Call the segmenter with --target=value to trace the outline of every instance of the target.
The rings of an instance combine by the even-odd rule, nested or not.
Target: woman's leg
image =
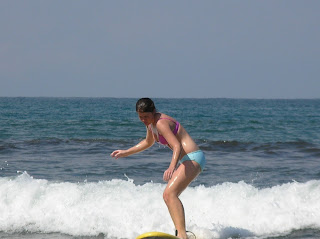
[[[163,194],[163,197],[175,226],[176,230],[178,230],[178,237],[185,239],[186,238],[186,233],[185,218],[184,209],[182,204],[178,197],[184,190],[199,174],[201,170],[199,164],[193,161],[189,160],[182,163],[174,173],[167,186]]]

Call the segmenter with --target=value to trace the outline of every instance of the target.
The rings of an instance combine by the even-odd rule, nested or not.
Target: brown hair
[[[156,108],[155,107],[154,102],[149,98],[142,98],[138,100],[136,104],[136,112],[142,112],[140,113],[149,112],[154,112]]]

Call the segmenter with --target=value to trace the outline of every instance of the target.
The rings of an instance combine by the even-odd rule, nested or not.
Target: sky
[[[23,1],[17,0],[0,0],[0,97],[100,97],[203,98],[262,98],[271,99],[320,98],[320,0],[288,0],[284,1],[272,0],[240,0],[203,0],[199,1],[165,0],[158,1],[146,0],[89,0],[56,0],[52,1],[34,0]]]

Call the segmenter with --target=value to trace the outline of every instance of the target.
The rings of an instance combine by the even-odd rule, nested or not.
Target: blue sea
[[[116,160],[109,157],[112,150],[125,149],[136,144],[145,137],[146,131],[135,112],[136,98],[12,98],[1,97],[0,102],[0,238],[42,238],[46,239],[61,238],[65,239],[80,238],[133,239],[140,234],[150,231],[161,231],[174,234],[174,227],[162,197],[162,193],[166,185],[161,176],[170,163],[171,150],[157,144],[142,153]],[[194,232],[198,239],[238,238],[263,239],[311,239],[320,238],[320,99],[300,100],[226,99],[166,99],[154,98],[157,110],[174,117],[184,126],[206,155],[207,163],[205,170],[181,195],[186,214],[187,229]]]

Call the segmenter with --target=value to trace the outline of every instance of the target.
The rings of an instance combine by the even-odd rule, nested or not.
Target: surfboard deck
[[[178,237],[165,233],[161,232],[149,232],[142,234],[137,237],[136,239],[178,239]]]

